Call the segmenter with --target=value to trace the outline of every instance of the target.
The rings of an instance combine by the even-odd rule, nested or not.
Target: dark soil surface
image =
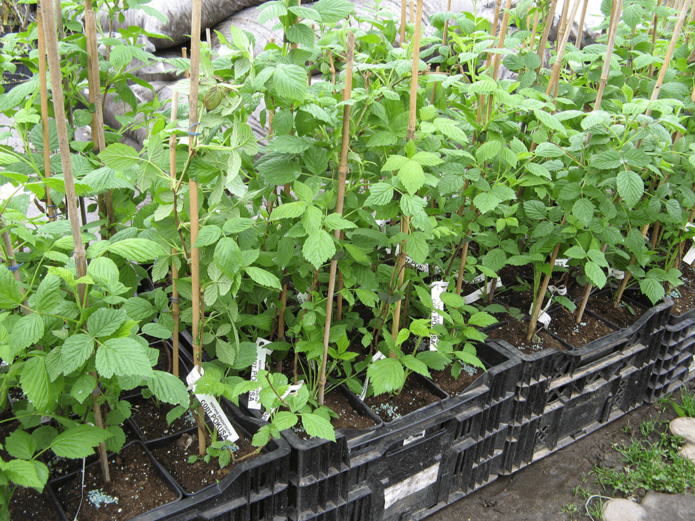
[[[490,338],[503,339],[523,353],[529,355],[547,348],[554,348],[562,350],[568,350],[565,346],[546,331],[538,329],[534,337],[529,343],[526,339],[528,323],[522,323],[516,320],[511,321],[486,332]]]
[[[590,297],[587,303],[587,309],[608,320],[612,323],[622,328],[626,328],[631,326],[643,315],[645,310],[641,306],[633,305],[629,305],[622,304],[617,308],[614,307],[612,296],[608,294],[598,296]]]
[[[324,397],[324,404],[340,416],[337,418],[332,418],[331,423],[335,429],[365,429],[374,426],[375,422],[370,418],[359,413],[359,411],[355,410],[348,400],[340,391],[336,389]]]
[[[368,397],[365,401],[384,422],[389,422],[406,415],[414,411],[441,400],[433,394],[413,376],[409,378],[400,394],[396,395],[390,395],[387,393],[377,396]]]
[[[140,430],[147,440],[152,440],[157,439],[177,433],[187,429],[195,425],[195,421],[190,411],[184,414],[169,425],[166,419],[166,415],[174,406],[162,402],[158,408],[154,399],[131,399],[132,409],[132,419]]]
[[[485,372],[482,369],[471,366],[464,366],[456,380],[452,375],[450,366],[440,371],[430,371],[433,382],[451,396],[456,396],[462,392],[467,388]]]
[[[93,465],[86,470],[84,487],[84,498],[79,512],[80,518],[95,521],[126,520],[175,500],[177,496],[158,475],[153,464],[141,446],[134,444],[124,449],[120,454],[109,457],[111,484],[104,484],[100,465]],[[77,476],[56,490],[56,495],[64,510],[68,519],[74,519],[81,499],[81,475]],[[104,503],[116,500],[117,502]],[[97,509],[96,504],[101,505]]]
[[[594,483],[594,477],[588,474],[597,465],[606,468],[622,468],[621,454],[615,450],[614,444],[629,445],[631,437],[638,437],[641,423],[654,420],[670,420],[676,417],[671,407],[663,408],[655,405],[643,405],[595,432],[513,474],[499,477],[492,483],[427,517],[427,521],[598,521],[597,517],[587,515],[585,505],[589,496],[594,495],[613,497],[614,491],[604,489]],[[591,506],[599,508],[601,499],[596,497],[591,500]],[[694,381],[687,385],[692,390]],[[678,397],[680,393],[676,392],[673,397]]]
[[[179,438],[165,446],[151,451],[156,459],[163,465],[188,494],[195,493],[208,486],[214,484],[225,476],[235,467],[236,463],[232,462],[224,468],[220,467],[217,459],[211,458],[208,464],[201,457],[193,464],[188,463],[189,457],[198,455],[198,443],[196,431],[189,434],[185,433]],[[240,433],[240,437],[235,444],[238,448],[233,453],[235,458],[241,458],[256,451],[249,441]],[[257,454],[244,459],[245,462],[259,455]]]
[[[512,288],[505,286],[505,291],[495,292],[495,299],[504,305],[507,306],[519,309],[522,314],[527,315],[533,302],[533,295],[532,291],[517,291]]]
[[[563,307],[551,313],[552,319],[548,328],[549,331],[555,334],[563,340],[576,348],[580,348],[593,341],[615,332],[609,325],[587,314],[582,317],[582,321],[577,325],[575,316]]]
[[[33,521],[37,520],[46,521],[60,521],[53,504],[46,494],[41,494],[36,490],[22,487],[18,487],[15,491],[12,497],[9,508],[10,512],[10,519],[13,521]]]
[[[692,267],[685,263],[681,263],[681,268],[683,284],[672,291],[667,297],[675,301],[673,306],[670,314],[678,316],[695,308],[695,272]],[[689,243],[684,250],[688,252]]]

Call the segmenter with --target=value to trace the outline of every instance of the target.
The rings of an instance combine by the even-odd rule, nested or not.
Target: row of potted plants
[[[284,0],[263,3],[261,19],[278,19],[286,38],[254,56],[253,36],[235,28],[219,56],[200,43],[194,2],[191,61],[171,60],[191,77],[176,83],[170,106],[162,111],[162,100],[139,104],[130,85],[147,85],[131,67],[134,58],[147,65],[158,59],[137,46],[138,28],[101,38],[106,56],[96,53],[98,30],[91,4],[64,6],[84,13],[85,32],[70,26],[59,49],[50,5],[40,4],[39,20],[19,37],[38,77],[0,96],[0,107],[13,118],[25,150],[0,149],[2,176],[24,193],[4,202],[2,229],[7,270],[0,270],[0,357],[8,365],[1,377],[7,432],[4,444],[5,508],[16,485],[42,490],[51,475],[45,457],[86,458],[98,448],[103,485],[132,456],[106,454],[121,452],[136,402],[151,404],[168,423],[188,417],[191,429],[159,444],[138,427],[132,438],[148,442],[141,450],[184,465],[176,474],[212,473],[221,483],[204,500],[210,502],[240,474],[224,470],[261,453],[264,463],[286,458],[290,504],[274,501],[272,511],[298,519],[313,508],[311,487],[346,461],[357,470],[354,457],[427,442],[440,451],[463,436],[462,417],[501,401],[519,409],[526,387],[518,372],[550,354],[562,378],[638,345],[651,346],[669,307],[648,308],[666,297],[687,302],[688,252],[693,214],[692,70],[688,64],[691,2],[675,9],[643,2],[612,6],[598,42],[581,49],[568,41],[580,2],[564,6],[552,63],[542,63],[555,5],[501,5],[492,22],[469,13],[446,13],[430,18],[442,31],[429,39],[420,35],[422,1],[408,20],[383,12],[355,19],[349,1],[323,0],[307,6]],[[120,132],[142,125],[148,137],[141,152],[119,142],[120,134],[102,128],[101,99],[115,92],[132,110]],[[238,441],[222,419],[240,401],[257,418]],[[102,489],[88,504],[111,518],[134,516]],[[179,359],[179,330],[191,330],[191,367]],[[288,491],[262,482],[240,494],[273,497]],[[246,121],[258,109],[267,135],[258,140]],[[91,125],[93,142],[75,141],[71,126]],[[385,516],[405,506],[386,486]],[[81,222],[78,208],[88,210],[91,197],[101,220]],[[420,466],[390,481],[404,481],[433,467],[423,458]],[[516,352],[483,345],[487,337],[505,340]],[[630,286],[649,300],[647,308],[625,296]],[[514,80],[497,80],[502,66],[518,74]],[[42,209],[39,218],[26,217],[28,202]],[[45,82],[48,67],[53,79],[50,105]],[[172,337],[174,349],[149,347]],[[508,415],[484,427],[498,432]],[[77,494],[62,509],[81,509]],[[183,509],[210,504],[189,498]],[[354,476],[349,493],[365,482]],[[639,371],[654,359],[642,356]]]

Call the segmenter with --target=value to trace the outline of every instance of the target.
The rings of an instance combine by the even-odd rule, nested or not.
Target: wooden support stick
[[[567,29],[568,25],[571,25],[576,15],[581,0],[575,0],[569,19],[569,23],[566,22],[561,25],[558,35],[558,41],[556,57],[546,91],[546,95],[549,95],[554,92],[559,84],[559,78],[561,70],[562,61],[566,47],[571,31]],[[567,6],[570,0],[566,0],[566,4]],[[564,10],[563,11],[563,18],[564,16]]]
[[[545,25],[543,34],[540,41],[538,50],[538,54],[541,60],[541,63],[537,69],[536,74],[538,75],[545,62],[545,48],[554,17],[555,11],[557,4],[558,0],[552,0],[548,14],[545,21]]]
[[[609,23],[609,38],[608,40],[606,56],[600,79],[599,89],[597,95],[594,106],[594,110],[599,110],[604,92],[610,72],[610,66],[616,37],[622,11],[623,0],[618,0],[612,4],[611,15],[611,19]]]
[[[584,32],[584,27],[585,21],[589,0],[584,0],[582,11],[577,32],[576,41],[575,40],[577,50],[581,50],[582,43]]]
[[[400,36],[400,40],[399,45],[402,47],[404,44],[405,39],[406,23],[406,16],[407,4],[408,0],[401,0],[401,19]]]
[[[199,370],[202,364],[201,335],[200,266],[199,249],[194,246],[198,236],[199,228],[199,220],[198,185],[197,181],[189,180],[189,195],[191,239],[191,271],[192,293],[192,328],[194,361]],[[200,53],[200,42],[202,7],[202,0],[193,0],[192,7],[190,87],[189,102],[189,130],[194,133],[198,123],[198,104]],[[199,455],[204,455],[206,451],[206,444],[204,436],[204,430],[199,426],[198,431]],[[196,137],[189,134],[189,157],[196,155]],[[203,415],[200,407],[199,414]]]
[[[42,8],[37,7],[37,22],[39,62],[40,95],[43,138],[44,178],[51,177],[50,150],[50,136],[48,106],[47,77],[47,68],[45,42]],[[49,220],[54,222],[56,213],[55,208],[51,200],[50,191],[47,186],[46,191],[46,209]]]
[[[337,268],[337,260],[331,260],[327,294],[326,313],[323,341],[324,349],[319,380],[319,404],[323,407],[326,378],[326,372],[333,302]],[[348,171],[348,155],[350,135],[350,104],[344,104],[343,127],[341,157],[338,173],[338,189],[335,213],[341,216],[343,211],[346,179]],[[343,102],[351,99],[354,53],[354,45],[355,39],[354,34],[351,30],[348,34],[345,85],[343,92]],[[335,230],[335,237],[339,240],[341,235],[341,231]]]
[[[48,58],[48,63],[52,87],[54,111],[56,121],[68,212],[73,238],[76,274],[78,279],[85,276],[87,271],[86,254],[82,240],[70,153],[70,148],[67,129],[62,84],[62,77],[56,32],[54,7],[51,0],[40,0],[40,5],[44,13],[44,34]],[[99,444],[100,457],[103,475],[105,483],[110,483],[110,477],[105,442]],[[95,418],[95,423],[98,428],[104,428],[100,405],[98,401],[98,385],[93,394],[93,402]],[[79,284],[77,289],[81,307],[86,305],[85,284]]]

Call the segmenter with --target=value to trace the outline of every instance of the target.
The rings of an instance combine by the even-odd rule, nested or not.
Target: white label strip
[[[426,431],[424,430],[420,432],[407,438],[403,441],[403,446],[407,445],[425,437]]]
[[[695,244],[693,244],[686,254],[684,258],[683,257],[683,261],[690,265],[692,265],[695,260]]]
[[[448,288],[449,282],[447,281],[437,281],[432,284],[431,291],[431,296],[433,304],[433,309],[431,313],[431,326],[434,330],[435,325],[443,325],[444,321],[443,316],[435,311],[436,310],[444,311],[444,304],[441,299],[441,295]],[[436,352],[439,338],[437,334],[432,334],[430,338],[430,350]]]
[[[257,348],[257,354],[256,361],[253,363],[251,371],[251,381],[257,381],[258,372],[265,369],[266,361],[266,356],[272,352],[271,350],[265,348],[264,346],[271,343],[270,341],[260,338],[256,340]],[[249,392],[248,407],[250,409],[260,410],[261,406],[259,399],[260,387]]]
[[[232,442],[238,441],[239,436],[224,413],[219,403],[215,397],[211,395],[195,393],[195,383],[202,375],[198,372],[198,368],[196,365],[191,372],[186,376],[186,381],[189,387],[194,393],[196,397],[199,401],[205,413],[211,421],[217,431],[220,438]]]
[[[282,397],[283,401],[289,395],[297,392],[302,386],[304,382],[301,380],[297,384],[289,386],[285,393],[283,393]],[[265,412],[262,416],[262,421],[269,421],[271,414],[275,411],[275,407],[269,412]]]
[[[308,293],[304,292],[302,293],[298,293],[297,295],[297,299],[300,304],[302,304],[308,300]]]
[[[363,402],[365,400],[368,389],[369,383],[369,377],[366,377],[365,380],[360,398]],[[373,355],[372,359],[372,363],[373,362],[386,357],[379,351],[378,351]]]
[[[484,293],[482,289],[480,289],[464,297],[465,304],[471,304],[481,299]],[[485,293],[488,294],[492,289],[493,280],[489,280]],[[502,281],[499,277],[496,282],[496,289],[503,288]]]
[[[569,262],[569,259],[556,259],[555,264],[556,267],[567,267]]]
[[[623,271],[612,268],[609,268],[609,272],[608,277],[613,277],[617,279],[618,280],[623,280],[625,276],[625,272]]]
[[[384,509],[386,510],[396,502],[417,492],[436,482],[438,477],[440,463],[430,467],[393,486],[389,487],[384,490]]]

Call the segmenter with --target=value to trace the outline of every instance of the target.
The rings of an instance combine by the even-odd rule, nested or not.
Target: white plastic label
[[[297,293],[297,299],[300,305],[307,301],[309,296],[307,292]]]
[[[543,326],[547,328],[550,324],[551,320],[551,316],[544,312],[539,316],[538,320]]]
[[[569,262],[569,259],[556,259],[555,264],[556,267],[567,267]]]
[[[196,365],[191,372],[187,375],[186,380],[189,387],[193,392],[200,403],[205,413],[211,421],[217,431],[220,438],[232,442],[238,441],[239,436],[224,413],[219,403],[215,397],[211,395],[195,393],[195,384],[200,378],[202,374],[198,372],[198,368]]]
[[[386,510],[396,502],[417,492],[436,482],[438,477],[440,463],[436,464],[410,477],[401,482],[389,487],[384,490],[384,509]]]
[[[289,386],[285,393],[283,393],[282,397],[283,401],[289,395],[297,392],[302,386],[304,382],[301,380],[297,384]],[[275,407],[269,412],[265,412],[262,416],[262,421],[269,421],[271,414],[275,411]]]
[[[431,291],[431,296],[433,304],[433,310],[431,313],[431,327],[433,328],[437,325],[443,325],[444,320],[443,316],[435,311],[436,310],[444,311],[444,304],[441,299],[441,295],[448,288],[449,282],[447,281],[437,281],[432,284]],[[434,333],[430,338],[430,351],[436,351],[439,337]]]
[[[480,289],[464,297],[465,304],[469,304],[473,303],[477,301],[482,297],[484,293],[482,289]],[[491,291],[494,280],[490,280],[487,285],[485,293],[487,294]],[[502,281],[499,277],[496,282],[496,289],[503,288]]]
[[[683,261],[690,265],[692,265],[695,260],[695,244],[693,244],[686,254],[683,259]]]
[[[259,338],[256,342],[257,346],[257,354],[256,361],[253,363],[251,371],[251,381],[257,381],[258,372],[265,369],[267,355],[273,351],[265,348],[264,346],[270,344],[271,342],[267,340]],[[249,392],[248,405],[248,409],[253,409],[260,410],[261,406],[259,399],[260,387]]]
[[[368,389],[369,383],[369,377],[366,377],[365,380],[360,398],[363,402],[365,400]],[[372,359],[372,363],[373,362],[386,357],[379,351],[378,351],[373,355]]]
[[[609,272],[608,277],[613,277],[618,280],[623,280],[625,276],[625,272],[623,271],[612,268],[609,268]]]

